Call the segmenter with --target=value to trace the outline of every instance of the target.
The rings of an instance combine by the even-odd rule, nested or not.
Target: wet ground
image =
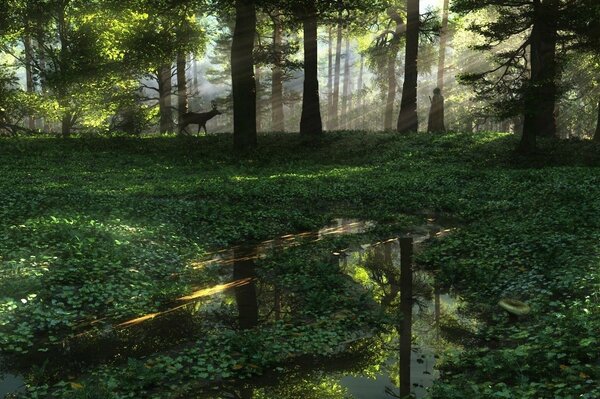
[[[443,338],[439,328],[443,320],[460,318],[456,313],[458,298],[443,293],[443,288],[438,286],[432,273],[412,269],[410,279],[411,300],[402,299],[403,276],[400,272],[403,256],[399,239],[391,238],[383,241],[362,243],[330,253],[330,262],[338,267],[363,292],[367,292],[377,306],[392,319],[398,320],[394,328],[379,336],[359,337],[347,344],[343,351],[325,359],[295,359],[260,378],[216,385],[197,397],[224,398],[315,398],[340,397],[373,399],[398,397],[402,385],[417,398],[424,397],[427,389],[438,376],[435,366],[438,355],[455,344]],[[275,250],[280,251],[299,245],[308,245],[331,236],[364,233],[373,227],[374,223],[355,220],[340,219],[319,231],[283,236],[251,246],[242,246],[215,252],[206,258],[193,263],[192,267],[211,276],[208,282],[176,300],[164,310],[103,327],[100,333],[93,325],[83,326],[79,336],[63,344],[58,352],[64,364],[70,364],[73,371],[91,364],[126,360],[128,356],[143,357],[157,352],[172,350],[202,335],[204,331],[218,327],[225,329],[244,329],[260,328],[260,324],[271,319],[277,320],[286,318],[286,294],[273,283],[262,280],[255,264]],[[427,224],[414,231],[411,237],[416,251],[429,239],[447,234],[450,230],[443,227],[432,216]],[[10,364],[4,364],[9,373],[0,376],[0,398],[22,387],[23,380]],[[31,361],[39,363],[45,358],[39,356]],[[408,318],[412,323],[401,323]]]

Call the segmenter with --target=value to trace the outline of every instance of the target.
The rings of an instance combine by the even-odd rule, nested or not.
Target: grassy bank
[[[218,269],[193,266],[210,251],[238,244],[250,244],[286,234],[318,229],[337,217],[377,221],[380,229],[370,233],[376,239],[423,223],[427,212],[437,211],[452,215],[462,227],[421,254],[418,262],[434,270],[467,301],[466,309],[485,321],[475,337],[481,346],[444,359],[442,378],[431,393],[438,398],[599,398],[600,255],[600,148],[588,142],[545,142],[533,160],[513,156],[514,138],[503,134],[398,136],[391,134],[338,133],[329,135],[318,145],[308,145],[291,135],[263,136],[255,153],[239,155],[230,151],[230,137],[121,139],[0,139],[0,352],[25,363],[31,396],[44,397],[50,391],[77,398],[89,383],[98,397],[140,397],[178,376],[178,387],[194,380],[208,381],[247,375],[276,366],[280,352],[299,355],[327,352],[327,348],[349,339],[352,331],[376,327],[379,318],[367,311],[369,298],[351,295],[353,289],[322,255],[348,244],[349,238],[331,238],[302,253],[279,252],[259,264],[266,291],[287,290],[291,319],[281,322],[259,309],[265,326],[240,333],[222,326],[189,324],[177,338],[155,343],[159,353],[131,350],[131,358],[64,365],[85,371],[70,381],[43,368],[45,353],[64,357],[65,343],[87,333],[92,343],[104,334],[114,334],[110,326],[171,307],[176,298],[220,281]],[[532,315],[513,324],[495,305],[502,297],[515,297],[532,305]],[[135,347],[135,333],[119,333],[128,347]],[[221,318],[227,320],[235,312],[227,307]],[[345,310],[360,317],[340,316]],[[284,340],[287,347],[272,350]]]

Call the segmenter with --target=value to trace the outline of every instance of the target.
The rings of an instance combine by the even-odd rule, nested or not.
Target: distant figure
[[[444,98],[441,94],[441,90],[438,88],[433,89],[433,98],[430,98],[431,106],[429,114],[428,125],[428,132],[444,132],[446,131],[444,123]]]

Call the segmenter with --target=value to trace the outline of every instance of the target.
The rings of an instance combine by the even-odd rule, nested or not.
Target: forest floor
[[[441,240],[435,240],[418,254],[417,263],[436,272],[442,284],[461,296],[463,312],[481,320],[471,336],[475,344],[440,356],[441,377],[431,390],[432,397],[441,399],[488,398],[599,398],[600,392],[600,146],[587,141],[542,141],[539,154],[527,159],[514,155],[515,137],[496,133],[399,136],[395,134],[330,133],[317,145],[304,143],[295,135],[261,135],[258,150],[241,156],[230,151],[230,135],[198,138],[87,138],[64,140],[45,138],[0,139],[0,353],[9,372],[23,376],[29,397],[123,398],[128,397],[187,397],[200,386],[231,380],[239,381],[276,368],[291,357],[334,354],[332,349],[358,338],[366,331],[381,331],[389,316],[372,311],[373,297],[358,294],[325,255],[361,240],[375,241],[424,225],[431,214],[449,215],[458,227]],[[274,251],[256,261],[261,295],[258,314],[262,327],[239,330],[233,303],[242,301],[249,291],[236,290],[236,298],[224,298],[217,310],[200,302],[194,311],[204,313],[203,318],[179,319],[154,315],[182,304],[176,300],[194,293],[203,297],[224,289],[229,280],[217,268],[200,263],[212,251],[241,244],[252,244],[289,234],[317,230],[339,218],[374,221],[376,226],[359,237],[332,236],[310,245]],[[496,303],[507,296],[530,304],[531,314],[515,322],[500,311]],[[313,387],[315,398],[342,397],[338,386],[324,393]],[[312,397],[299,387],[271,397]],[[143,316],[156,321],[150,328],[140,319],[119,330],[119,324]],[[274,302],[283,314],[273,315]]]

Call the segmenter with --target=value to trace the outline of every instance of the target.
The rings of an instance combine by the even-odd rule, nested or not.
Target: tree
[[[419,0],[407,0],[407,18],[406,41],[405,68],[405,73],[400,111],[398,119],[397,128],[398,132],[403,133],[416,132],[418,128],[417,103],[417,90],[418,68],[417,63],[419,44],[420,15],[419,10]]]
[[[484,37],[484,43],[474,47],[480,50],[488,51],[502,43],[504,47],[499,47],[493,58],[497,66],[483,72],[474,73],[463,76],[463,81],[473,84],[481,97],[492,97],[498,99],[494,102],[501,116],[508,117],[520,114],[524,115],[522,139],[517,150],[526,153],[533,151],[536,145],[536,136],[544,136],[553,137],[556,133],[556,122],[554,113],[558,94],[557,85],[558,60],[556,58],[556,49],[558,44],[566,40],[566,35],[559,36],[559,32],[565,27],[562,14],[570,5],[562,0],[537,0],[507,4],[505,0],[485,0],[478,2],[467,0],[455,0],[453,10],[462,14],[491,7],[498,16],[494,20],[482,22],[470,28]],[[506,48],[506,44],[514,40],[518,41],[517,45],[511,48]]]
[[[439,60],[438,65],[437,86],[440,90],[443,95],[444,89],[446,49],[447,45],[448,35],[449,5],[449,0],[443,0],[442,15],[442,24],[440,34],[440,39]]]
[[[319,101],[318,68],[317,18],[317,11],[315,3],[312,0],[305,3],[302,19],[303,19],[304,45],[304,80],[302,108],[302,112],[300,126],[300,134],[305,136],[316,137],[322,134],[322,124]]]
[[[256,85],[254,73],[254,59],[253,54],[256,25],[256,6],[254,0],[235,0],[236,17],[231,54],[232,89],[234,112],[234,148],[238,150],[245,150],[255,147],[257,143],[256,114]]]
[[[335,60],[334,75],[334,84],[332,104],[331,113],[331,125],[330,130],[335,130],[339,128],[339,107],[340,87],[341,65],[341,59],[343,32],[343,26],[341,20],[341,11],[339,14],[339,19],[337,23],[336,48]]]

